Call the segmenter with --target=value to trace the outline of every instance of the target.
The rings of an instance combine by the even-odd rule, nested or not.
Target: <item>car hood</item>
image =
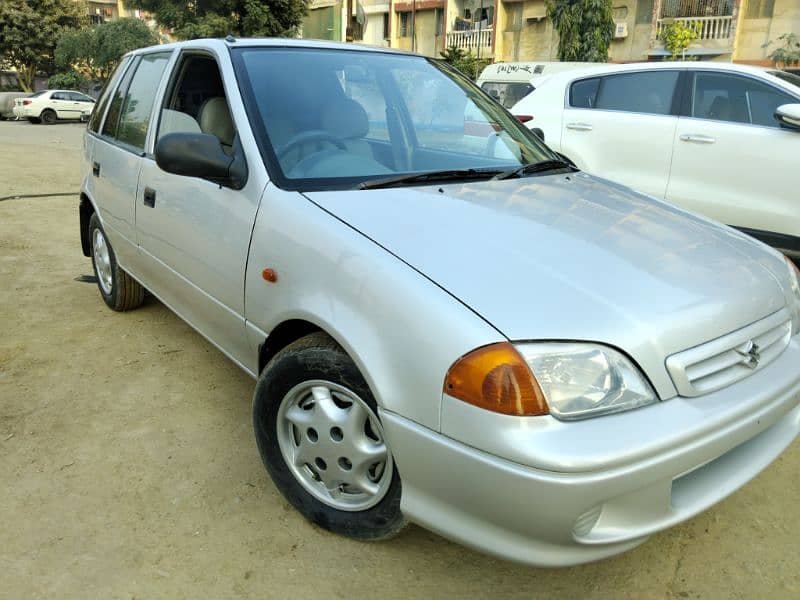
[[[733,331],[781,309],[786,304],[779,273],[786,268],[777,254],[743,234],[600,178],[581,173],[509,180],[360,191],[315,192],[306,194],[313,202],[376,242],[464,303],[510,340],[587,340],[617,346],[641,363],[662,371],[665,357]],[[673,395],[675,389],[665,383],[658,389],[662,396]]]

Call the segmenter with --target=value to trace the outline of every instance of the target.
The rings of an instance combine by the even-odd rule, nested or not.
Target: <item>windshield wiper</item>
[[[527,174],[540,173],[549,171],[553,171],[567,169],[574,171],[579,170],[574,165],[564,160],[558,159],[549,159],[538,162],[527,164],[499,173],[493,177],[493,180],[502,180],[513,177],[520,177]]]
[[[359,184],[358,188],[362,190],[386,187],[391,187],[396,185],[447,180],[486,179],[498,176],[504,173],[504,170],[494,169],[469,169],[444,170],[412,174],[402,175],[364,181]]]

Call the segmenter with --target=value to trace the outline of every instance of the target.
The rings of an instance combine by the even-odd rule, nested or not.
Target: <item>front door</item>
[[[768,238],[775,233],[793,236],[800,243],[800,199],[797,192],[797,167],[800,154],[800,132],[781,128],[773,115],[779,105],[800,101],[784,91],[752,77],[727,72],[699,71],[691,74],[684,111],[679,120],[667,197],[669,201],[720,221],[743,229],[776,245],[781,244]]]
[[[246,339],[244,319],[244,284],[250,237],[262,189],[254,184],[237,191],[202,179],[171,174],[160,169],[151,154],[143,158],[136,208],[137,235],[145,276],[162,301],[247,370],[253,371],[252,353]],[[185,53],[179,60],[171,86],[167,89],[160,110],[156,139],[170,133],[205,133],[215,135],[226,152],[233,154],[236,135],[218,65],[214,57],[205,53]]]

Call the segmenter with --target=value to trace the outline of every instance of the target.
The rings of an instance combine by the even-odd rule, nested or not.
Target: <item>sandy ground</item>
[[[412,525],[393,541],[367,544],[342,539],[307,524],[278,494],[261,465],[251,432],[250,405],[253,381],[154,299],[137,311],[119,314],[106,309],[94,285],[75,281],[76,276],[91,273],[91,263],[79,251],[76,197],[0,201],[0,540],[0,598],[213,598],[258,596],[270,598],[412,597],[673,598],[800,598],[800,443],[795,443],[776,463],[738,493],[688,523],[656,536],[635,551],[594,564],[556,571],[528,568],[475,553]],[[81,125],[36,126],[25,123],[0,123],[0,195],[78,190]]]

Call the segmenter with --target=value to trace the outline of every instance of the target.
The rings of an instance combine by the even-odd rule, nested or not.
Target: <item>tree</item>
[[[682,60],[686,60],[685,52],[692,42],[699,37],[701,25],[697,22],[686,23],[681,21],[675,20],[667,25],[663,30],[662,37],[666,48],[671,54],[671,58],[675,60],[680,56]]]
[[[58,73],[50,77],[47,84],[49,89],[56,89],[79,90],[83,88],[87,83],[85,78],[79,73],[75,71],[71,71],[63,73]]]
[[[546,0],[547,12],[559,34],[558,58],[562,61],[608,62],[608,51],[614,32],[614,24],[611,0]]]
[[[92,28],[66,32],[60,38],[55,50],[55,60],[58,67],[67,70],[74,69],[79,73],[95,80],[104,80],[108,78],[123,55],[132,50],[142,47],[158,44],[159,36],[141,20],[133,18],[124,18],[98,25]]]
[[[222,37],[228,34],[245,37],[294,36],[302,22],[310,0],[197,0],[193,1],[181,0],[133,0],[133,5],[154,13],[159,24],[173,29],[176,36],[182,39],[192,39],[202,37]]]
[[[796,33],[785,33],[778,37],[778,40],[782,42],[782,46],[778,47],[769,54],[769,58],[775,62],[778,67],[787,67],[800,64],[800,39]],[[767,47],[775,42],[770,41],[762,46]]]
[[[76,29],[88,23],[86,4],[75,0],[0,0],[0,67],[15,69],[20,87],[25,91],[32,91],[34,78],[39,73],[52,74],[54,65],[54,53],[57,41],[64,32]]]
[[[474,55],[462,48],[452,45],[440,53],[443,60],[454,67],[462,73],[475,80],[483,69],[491,63],[491,59],[479,59]]]

